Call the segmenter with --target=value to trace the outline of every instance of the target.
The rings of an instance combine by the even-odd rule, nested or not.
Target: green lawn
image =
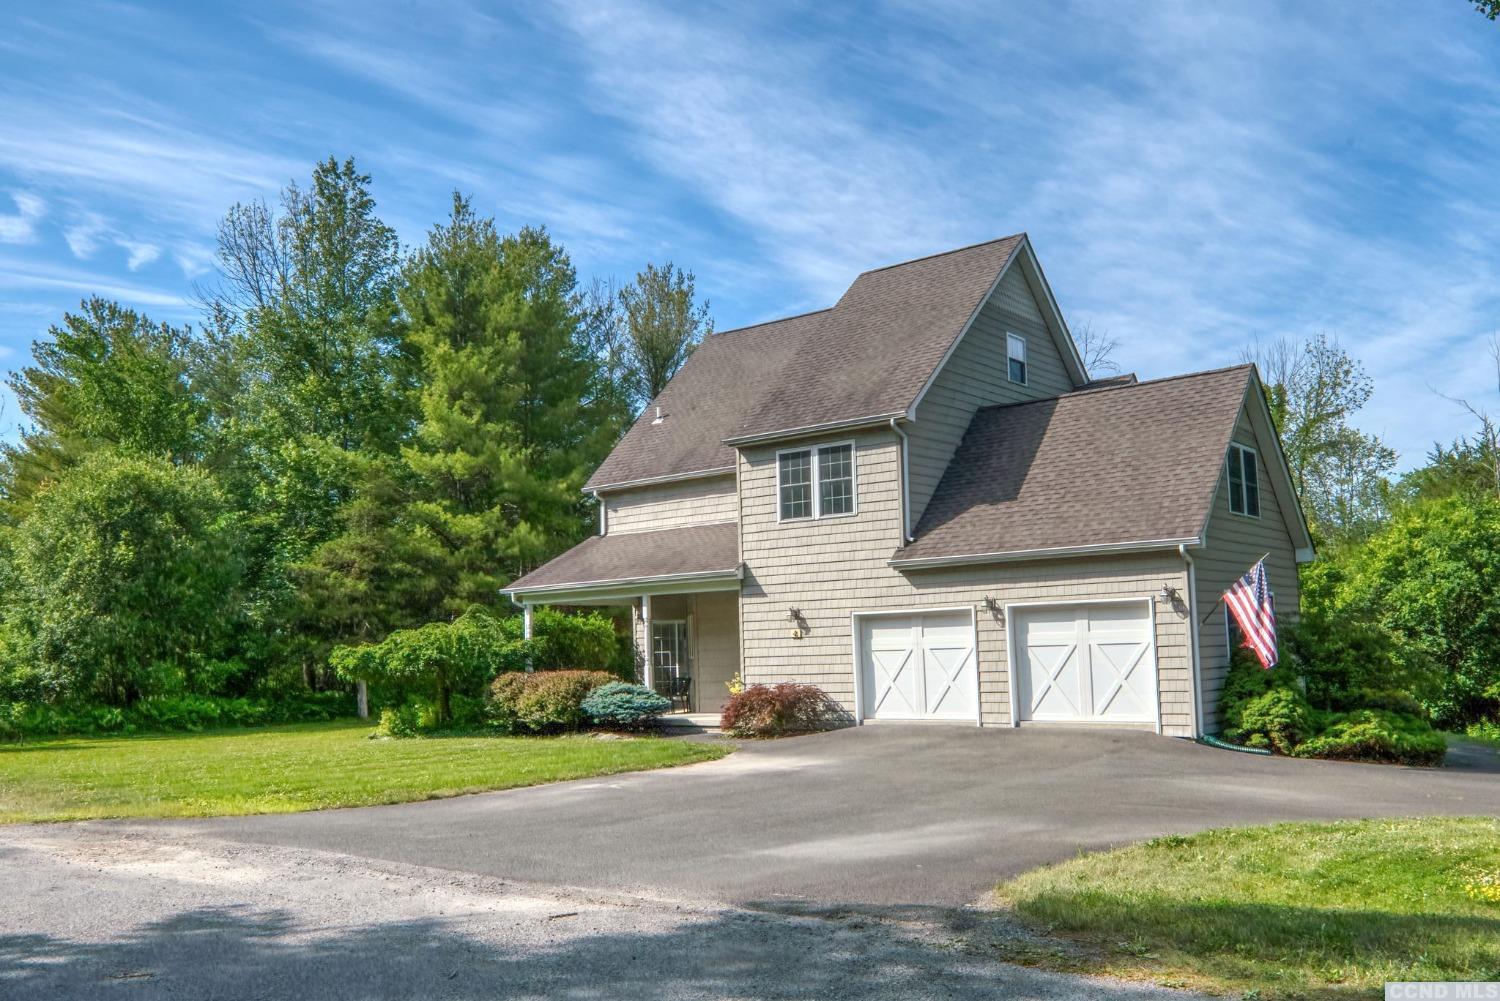
[[[1012,961],[1265,997],[1380,997],[1384,980],[1500,980],[1500,821],[1488,818],[1434,819],[1275,825],[1212,831],[1189,837],[1167,837],[1028,873],[998,888],[998,899],[1026,924],[1063,943],[1033,942],[1004,949]]]
[[[605,740],[585,735],[549,738],[451,737],[408,740],[369,740],[369,724],[337,722],[171,735],[44,740],[0,746],[0,822],[53,821],[89,818],[199,816],[284,812],[421,800],[708,760],[728,753],[723,746],[650,737]]]

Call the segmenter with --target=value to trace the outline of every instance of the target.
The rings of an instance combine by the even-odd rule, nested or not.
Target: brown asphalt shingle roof
[[[1057,398],[978,410],[915,532],[915,541],[894,553],[897,561],[1197,538],[1210,509],[1226,451],[1253,368],[1248,365],[1115,387],[1078,391]]]
[[[725,523],[663,530],[592,537],[512,583],[506,590],[529,590],[559,586],[579,586],[679,574],[733,572],[739,565],[737,523]]]
[[[776,371],[817,329],[828,309],[714,335],[704,340],[590,478],[585,489],[641,480],[719,469],[731,472],[736,462],[736,451],[722,441],[732,434],[765,386],[767,373]],[[664,418],[659,425],[653,423],[658,405]]]
[[[589,480],[589,488],[733,467],[736,453],[724,441],[825,424],[905,413],[1025,238],[1022,234],[862,273],[833,308],[715,335],[705,340]],[[654,424],[656,406],[661,407],[663,421]]]

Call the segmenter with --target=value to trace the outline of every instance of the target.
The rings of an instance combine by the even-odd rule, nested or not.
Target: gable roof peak
[[[860,273],[860,276],[868,275],[982,248],[1013,241],[1019,243],[1024,242],[1029,243],[1029,235],[1024,231],[947,250],[928,254],[905,260],[868,269]]]

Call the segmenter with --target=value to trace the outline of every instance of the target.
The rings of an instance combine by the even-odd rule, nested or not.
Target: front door
[[[653,686],[658,693],[672,700],[674,711],[689,712],[692,705],[692,680],[689,654],[688,625],[685,620],[662,620],[652,622],[652,648]]]

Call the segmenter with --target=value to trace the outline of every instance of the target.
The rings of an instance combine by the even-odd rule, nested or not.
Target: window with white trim
[[[841,443],[778,452],[777,461],[779,519],[783,521],[837,516],[854,514],[856,510],[855,456],[853,443]]]
[[[1247,446],[1231,442],[1227,456],[1227,473],[1230,512],[1251,517],[1260,517],[1257,459],[1255,450]]]
[[[1024,385],[1027,383],[1027,343],[1024,337],[1011,333],[1007,333],[1008,378],[1012,382]]]

